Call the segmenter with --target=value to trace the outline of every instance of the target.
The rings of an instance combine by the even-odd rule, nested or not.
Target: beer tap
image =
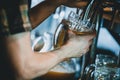
[[[98,39],[98,35],[100,28],[101,21],[102,15],[99,10],[100,1],[96,0],[91,0],[91,2],[89,2],[87,7],[84,13],[83,20],[90,20],[90,22],[94,24],[96,27],[95,26],[97,34],[95,40],[94,38],[93,42],[91,46],[91,49],[89,53],[90,54],[87,54],[83,55],[82,62],[81,79],[84,80],[84,78],[87,77],[85,80],[91,80],[89,78],[93,72],[95,67],[94,65],[93,67],[94,64],[96,53],[95,54],[97,39]],[[88,57],[90,60],[90,62],[88,62]]]
[[[85,13],[83,19],[83,20],[87,20],[90,14],[90,11],[92,7],[95,0],[91,0],[89,4],[88,2],[88,5],[85,11]]]

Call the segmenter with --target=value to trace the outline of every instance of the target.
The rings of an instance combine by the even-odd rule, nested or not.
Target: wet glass
[[[101,54],[97,54],[99,55],[96,55],[95,66],[96,64],[94,74],[94,80],[120,80],[120,68],[118,67],[117,66],[117,61],[116,60],[113,56]]]
[[[81,16],[77,14],[72,11],[71,11],[69,15],[67,20],[68,20],[69,23],[67,23],[69,27],[69,29],[75,33],[80,35],[85,34],[89,34],[94,32],[95,30],[95,23],[94,25],[91,21],[90,23],[90,19],[84,19],[86,20],[81,19]]]
[[[95,69],[94,80],[120,80],[120,68],[116,67],[112,68],[114,67],[108,67],[104,66],[102,67],[98,67]]]

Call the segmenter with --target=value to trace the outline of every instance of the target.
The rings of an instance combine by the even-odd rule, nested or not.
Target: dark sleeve
[[[31,25],[29,21],[28,10],[30,5],[28,5],[28,1],[26,0],[9,0],[9,3],[8,0],[0,0],[0,3],[2,3],[2,5],[0,9],[0,34],[4,35],[8,35],[15,34],[22,32],[29,31],[31,30]]]

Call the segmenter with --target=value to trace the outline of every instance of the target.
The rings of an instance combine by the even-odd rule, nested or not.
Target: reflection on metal
[[[99,38],[97,43],[97,47],[100,48],[101,48],[112,51],[113,53],[117,53],[114,55],[118,55],[118,51],[120,50],[120,46],[114,38],[106,28],[102,28],[100,29]],[[104,35],[104,36],[103,37],[103,35]]]
[[[53,15],[53,19],[55,19],[59,21],[60,22],[65,16],[65,10],[66,10],[65,6],[61,5],[61,6],[57,8]]]
[[[32,48],[33,52],[35,50],[35,46],[40,47],[39,48],[39,52],[45,52],[49,51],[53,49],[53,35],[47,32],[46,33],[45,31],[43,36],[40,36],[34,40],[33,41]],[[37,46],[37,45],[38,45],[39,46]]]

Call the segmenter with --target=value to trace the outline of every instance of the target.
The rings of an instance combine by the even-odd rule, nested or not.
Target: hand
[[[81,35],[75,35],[73,32],[69,31],[69,38],[68,42],[64,45],[65,49],[66,47],[68,51],[69,49],[69,55],[68,53],[64,53],[64,56],[65,54],[68,58],[73,57],[79,57],[88,52],[89,50],[89,48],[92,42],[92,40],[95,36],[95,33],[86,35],[79,36]]]

